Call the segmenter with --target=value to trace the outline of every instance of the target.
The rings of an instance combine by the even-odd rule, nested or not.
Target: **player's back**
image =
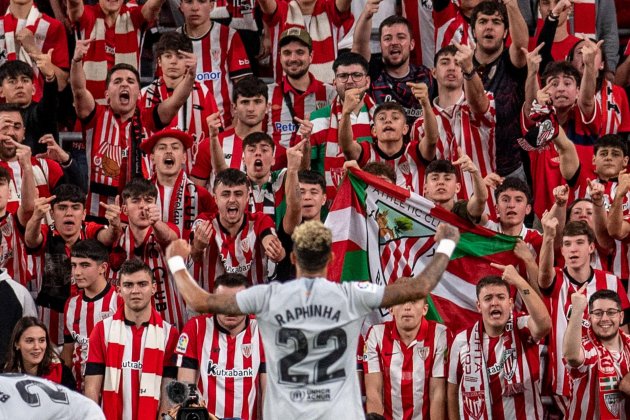
[[[19,418],[23,420],[54,420],[58,419],[71,420],[104,420],[105,416],[98,405],[86,397],[48,380],[19,373],[8,373],[0,375],[0,419],[8,419]]]
[[[301,420],[331,418],[336,415],[342,415],[349,419],[362,418],[363,414],[360,392],[356,371],[356,350],[363,317],[382,302],[383,288],[369,283],[334,283],[322,278],[302,278],[283,284],[275,283],[250,288],[237,294],[238,307],[244,312],[256,314],[258,320],[265,349],[268,379],[264,407],[265,418],[288,418]]]

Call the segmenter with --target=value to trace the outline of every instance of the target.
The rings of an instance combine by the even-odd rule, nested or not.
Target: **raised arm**
[[[398,281],[388,284],[385,289],[383,299],[380,306],[386,308],[409,301],[425,298],[434,288],[442,276],[449,262],[451,256],[459,240],[459,231],[456,227],[443,223],[438,226],[436,231],[435,238],[437,245],[434,256],[421,273],[407,281]]]
[[[558,220],[557,231],[562,232],[566,223],[567,217],[567,204],[569,196],[569,185],[562,185],[554,188],[553,191],[555,202],[551,209],[549,210],[550,216],[555,218]],[[562,236],[557,234],[554,243],[554,250],[558,251],[561,247],[562,243]]]
[[[558,130],[558,134],[552,141],[559,156],[560,164],[559,166],[561,174],[565,180],[569,180],[573,178],[580,166],[580,162],[575,144],[567,137],[563,128],[559,125]]]
[[[476,219],[480,219],[485,210],[488,197],[488,190],[478,168],[468,155],[458,146],[458,153],[459,159],[453,162],[453,165],[459,166],[462,173],[466,172],[471,174],[473,185],[473,194],[469,198],[467,208],[469,215]]]
[[[182,79],[175,88],[172,95],[162,102],[157,105],[157,111],[161,123],[165,126],[169,125],[179,111],[181,107],[185,105],[193,90],[195,81],[197,60],[195,54],[179,50],[178,54],[183,55],[182,59],[186,66],[186,71]]]
[[[219,313],[231,315],[238,315],[242,313],[238,307],[235,295],[211,294],[200,287],[197,283],[190,275],[187,269],[184,260],[190,255],[190,246],[185,240],[179,239],[170,244],[166,250],[166,254],[168,261],[169,269],[173,275],[178,291],[184,299],[190,309],[199,313]]]
[[[587,120],[591,120],[596,110],[596,82],[598,71],[595,67],[595,58],[599,51],[604,41],[600,40],[596,44],[586,37],[584,37],[582,52],[582,57],[584,65],[584,69],[583,73],[577,102],[580,110]]]
[[[353,37],[352,52],[356,52],[365,58],[369,63],[371,56],[370,42],[372,26],[372,17],[378,12],[380,4],[383,0],[367,0],[363,11],[356,22]]]
[[[218,137],[219,133],[219,129],[222,125],[219,112],[216,112],[207,117],[206,121],[209,131],[210,143],[211,165],[215,174],[219,173],[228,168],[223,151],[223,150]]]
[[[286,202],[286,211],[282,221],[283,229],[286,234],[291,235],[296,227],[302,220],[302,200],[300,187],[299,183],[298,174],[303,156],[303,149],[308,140],[303,140],[295,146],[287,148],[287,170],[284,183]]]
[[[458,51],[454,58],[461,68],[464,76],[464,86],[465,96],[472,112],[477,115],[482,115],[486,113],[490,105],[490,101],[484,90],[483,82],[475,70],[473,62],[474,49],[467,45],[460,44],[456,42],[454,44]]]
[[[258,5],[259,3],[262,12],[267,15],[271,15],[275,13],[277,9],[277,0],[258,0]]]
[[[105,246],[110,247],[117,242],[123,232],[120,217],[121,212],[120,201],[120,197],[116,195],[114,204],[108,204],[101,202],[100,206],[106,209],[105,216],[109,224],[107,228],[100,230],[97,236],[97,240],[104,244]]]
[[[38,196],[31,159],[31,148],[16,141],[12,140],[10,141],[16,148],[16,154],[22,173],[21,193],[20,204],[17,211],[18,220],[22,226],[27,226],[26,225],[33,214],[35,206],[35,200]]]
[[[616,193],[610,209],[609,208],[607,228],[608,232],[614,239],[623,240],[627,237],[630,232],[630,224],[624,220],[623,209],[623,203],[626,196],[630,190],[630,174],[626,173],[625,169],[620,172],[618,179],[618,183]]]
[[[165,1],[166,0],[147,0],[142,6],[141,12],[144,18],[148,22],[154,22],[158,18],[161,8]]]
[[[517,271],[511,264],[506,266],[498,264],[491,263],[491,266],[503,271],[502,278],[509,284],[517,289],[525,305],[530,316],[527,326],[534,340],[538,341],[545,337],[551,330],[551,317],[541,297]]]
[[[345,94],[345,98],[343,103],[342,114],[338,129],[338,141],[340,148],[345,156],[346,160],[358,160],[362,150],[360,145],[354,140],[353,136],[351,120],[351,114],[356,107],[363,99],[363,95],[365,94],[366,88],[354,88],[346,90]]]
[[[600,247],[606,249],[610,254],[615,248],[615,240],[608,234],[607,225],[608,215],[604,205],[605,205],[604,198],[605,189],[604,185],[596,181],[588,179],[588,183],[587,194],[590,196],[593,203],[593,228],[597,242]]]
[[[554,242],[557,232],[558,220],[546,212],[543,216],[541,221],[543,226],[543,240],[539,260],[538,282],[540,289],[548,289],[552,284],[555,276],[554,263]]]
[[[428,87],[425,83],[417,83],[407,82],[407,85],[411,87],[414,95],[417,99],[422,107],[423,115],[423,127],[424,135],[419,141],[418,146],[418,150],[423,159],[430,161],[434,159],[436,155],[437,143],[439,139],[439,131],[437,121],[431,102]]]
[[[586,282],[579,290],[571,295],[571,299],[572,309],[568,324],[563,339],[563,356],[569,365],[573,367],[578,367],[584,362],[585,358],[584,352],[581,344],[582,340],[582,322],[584,312],[588,305],[585,291],[587,284]]]
[[[42,243],[44,239],[41,230],[41,224],[47,214],[49,214],[51,210],[51,203],[55,196],[49,197],[40,197],[35,200],[35,206],[33,214],[29,220],[25,227],[25,244],[27,248],[38,248]]]
[[[512,42],[509,48],[510,59],[513,65],[518,68],[523,68],[526,64],[526,58],[521,48],[527,48],[529,41],[529,34],[527,25],[520,11],[517,0],[503,0],[507,10],[509,25],[509,32]]]
[[[528,246],[522,239],[518,239],[517,243],[514,248],[514,252],[517,257],[522,261],[525,266],[527,277],[528,282],[534,291],[538,294],[540,294],[540,290],[538,284],[538,265],[536,262],[535,257],[532,251]]]
[[[31,53],[29,53],[31,57],[35,62],[38,68],[44,77],[45,81],[49,83],[54,82],[56,78],[57,90],[60,92],[64,90],[68,83],[68,79],[69,75],[68,71],[64,70],[52,63],[52,54],[54,49],[52,48],[45,53],[38,51]]]
[[[534,100],[537,98],[537,94],[540,88],[539,85],[538,74],[540,65],[542,58],[539,52],[544,44],[541,44],[529,53],[526,48],[522,48],[525,54],[527,65],[527,76],[525,82],[525,99],[523,105],[523,114],[528,124],[532,123],[529,118]]]
[[[70,82],[73,95],[74,106],[79,119],[85,119],[95,109],[96,103],[93,96],[86,87],[86,78],[82,61],[89,48],[90,44],[94,39],[89,40],[77,40],[74,55],[71,61]]]

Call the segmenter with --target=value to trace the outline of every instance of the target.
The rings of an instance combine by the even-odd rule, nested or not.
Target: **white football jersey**
[[[356,372],[356,353],[363,317],[381,304],[385,287],[366,282],[333,283],[323,278],[301,278],[283,284],[277,283],[255,286],[240,292],[235,296],[241,312],[256,314],[264,346],[266,359],[267,379],[264,407],[264,418],[274,419],[285,418],[305,420],[314,419],[329,419],[339,416],[349,419],[363,418],[360,389]]]
[[[70,420],[104,420],[105,416],[99,406],[90,399],[63,386],[42,378],[19,373],[0,374],[0,419],[43,420],[55,420],[59,419]]]

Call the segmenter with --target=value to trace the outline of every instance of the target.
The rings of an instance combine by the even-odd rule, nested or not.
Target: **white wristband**
[[[435,253],[442,253],[446,255],[446,256],[450,258],[456,247],[456,244],[453,240],[449,239],[442,239],[439,243],[436,249]],[[170,265],[170,260],[169,263]]]
[[[168,261],[168,265],[170,270],[173,274],[181,270],[186,270],[187,268],[183,258],[180,256],[173,256],[175,257],[171,257]]]

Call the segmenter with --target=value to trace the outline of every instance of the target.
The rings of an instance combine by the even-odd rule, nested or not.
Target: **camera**
[[[176,420],[210,420],[210,416],[206,408],[201,406],[197,390],[196,385],[192,383],[185,384],[177,381],[173,381],[167,385],[166,389],[169,398],[174,404],[182,404],[177,413]]]

